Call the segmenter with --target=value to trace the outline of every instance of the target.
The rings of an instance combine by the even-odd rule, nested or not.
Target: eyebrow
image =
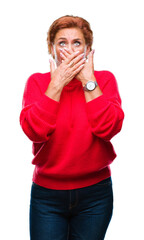
[[[61,40],[66,40],[68,39],[64,37],[60,37],[58,40],[58,41]],[[74,39],[72,40],[74,41],[82,41],[82,39],[78,38]]]

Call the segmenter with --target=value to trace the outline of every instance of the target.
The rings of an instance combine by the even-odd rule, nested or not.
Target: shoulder
[[[37,72],[39,73],[34,73],[29,76],[27,81],[29,82],[33,82],[34,81],[38,83],[42,81],[50,80],[50,72],[45,73],[41,73]]]
[[[103,88],[108,84],[109,85],[117,85],[117,82],[114,74],[111,72],[107,70],[103,70],[99,71],[94,71],[94,74],[99,85]]]
[[[39,73],[34,73],[29,76],[26,82],[26,86],[32,86],[36,85],[40,88],[44,88],[45,89],[48,85],[50,81],[51,77],[50,76],[50,72],[45,73],[41,73],[37,72]]]
[[[101,80],[115,79],[115,77],[113,73],[107,70],[103,70],[99,71],[94,71],[94,73],[95,77],[96,77]]]

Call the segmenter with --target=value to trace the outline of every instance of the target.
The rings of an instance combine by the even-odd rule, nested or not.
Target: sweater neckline
[[[75,78],[74,78],[63,88],[66,89],[72,89],[76,87],[77,86],[82,86],[82,83],[78,80]],[[50,72],[48,72],[48,78],[52,77],[50,76]]]
[[[81,86],[82,85],[80,81],[75,78],[73,79],[64,87],[65,89],[69,88],[73,88],[77,86]]]

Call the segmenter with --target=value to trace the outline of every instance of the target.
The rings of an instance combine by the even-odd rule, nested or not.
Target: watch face
[[[89,90],[93,90],[95,87],[95,83],[91,81],[90,80],[87,84],[87,89]]]

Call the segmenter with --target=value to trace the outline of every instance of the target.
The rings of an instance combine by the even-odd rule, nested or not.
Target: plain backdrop
[[[1,141],[0,178],[0,239],[5,240],[11,239],[20,240],[25,240],[29,239],[29,205],[32,176],[34,166],[31,163],[33,157],[31,149],[31,142],[22,131],[19,122],[19,117],[22,105],[22,97],[25,84],[28,77],[35,72],[39,72],[44,73],[49,71],[49,58],[46,40],[48,28],[53,21],[57,18],[67,14],[77,15],[83,17],[89,21],[94,33],[94,42],[93,47],[95,50],[94,60],[95,66],[95,70],[109,70],[114,74],[117,80],[122,101],[122,105],[125,113],[125,118],[122,131],[116,136],[112,140],[117,156],[114,162],[111,166],[114,192],[114,214],[106,235],[106,240],[111,240],[144,239],[143,225],[144,205],[144,142],[143,138],[144,132],[144,83],[144,26],[143,1],[123,0],[96,0],[82,1],[74,0],[70,1],[28,0],[23,1],[13,0],[14,1],[7,0],[0,3],[0,93],[0,137]]]

